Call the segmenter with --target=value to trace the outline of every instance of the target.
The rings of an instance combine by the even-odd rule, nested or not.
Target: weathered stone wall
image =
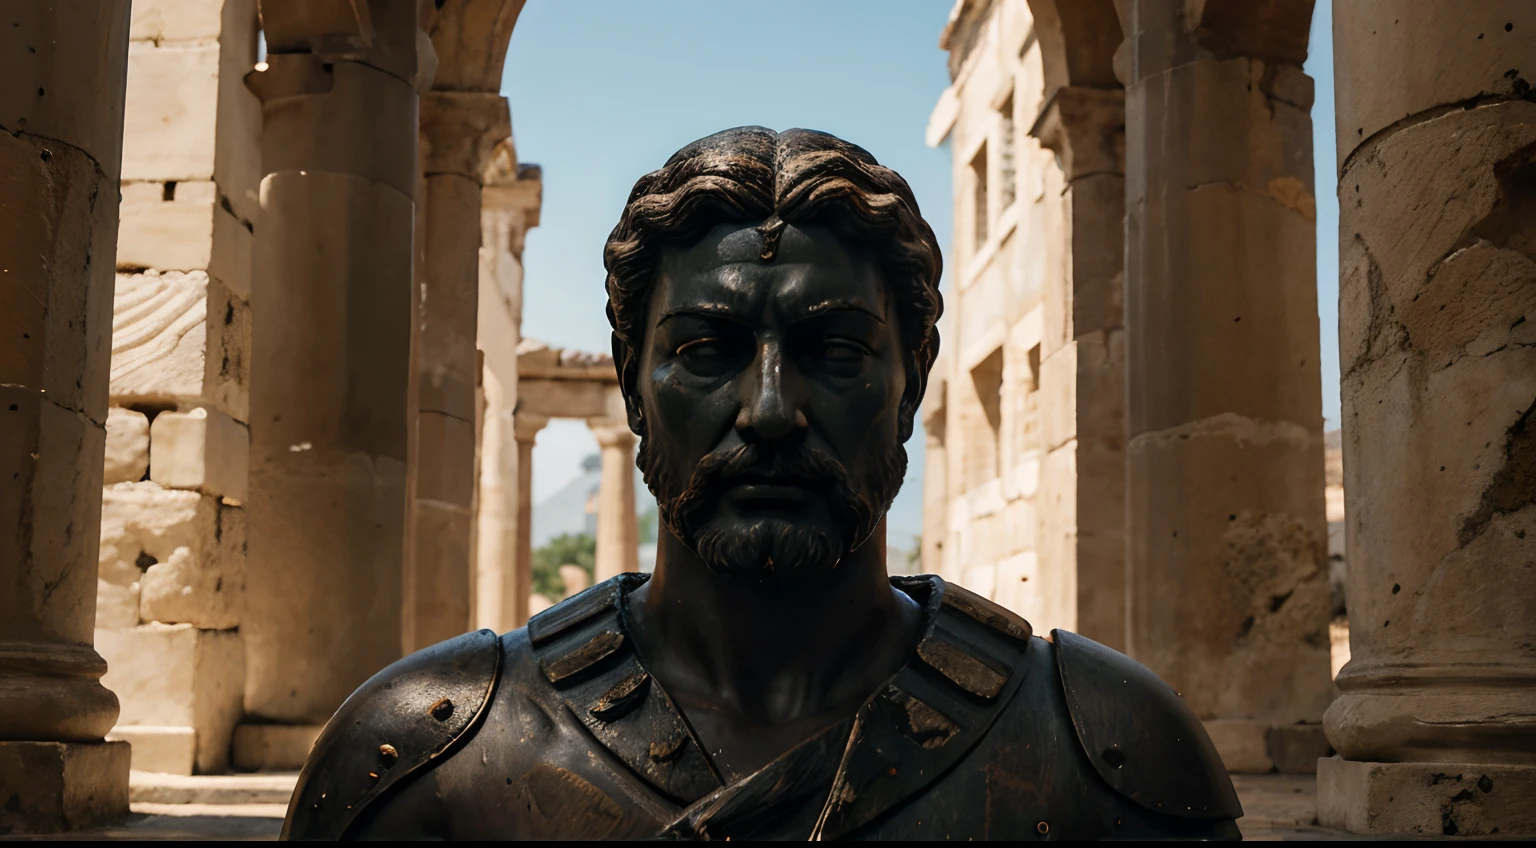
[[[1069,75],[1062,66],[1063,34],[1053,5],[1038,22],[1026,0],[959,3],[943,36],[955,77],[929,119],[929,144],[947,140],[953,153],[956,231],[950,254],[952,289],[946,304],[946,345],[924,405],[930,468],[925,475],[924,565],[1029,617],[1038,630],[1065,627],[1119,647],[1123,642],[1123,337],[1119,289],[1123,207],[1123,105],[1116,81],[1080,69]],[[1119,32],[1109,3],[1091,3],[1099,24]]]
[[[109,663],[108,682],[118,690],[124,706],[113,736],[132,741],[135,769],[184,773],[220,771],[228,767],[231,733],[241,711],[245,656],[241,636],[246,548],[244,502],[247,498],[251,265],[258,200],[260,108],[241,80],[256,62],[257,20],[255,0],[198,3],[138,0],[131,19],[111,369],[98,592],[97,644]]]

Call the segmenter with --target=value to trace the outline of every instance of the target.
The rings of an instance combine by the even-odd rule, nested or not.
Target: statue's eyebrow
[[[851,311],[865,314],[881,324],[886,324],[885,319],[875,311],[857,299],[827,299],[799,311],[799,317],[809,317],[833,311]]]
[[[699,303],[672,309],[665,312],[657,321],[657,327],[674,318],[683,317],[698,317],[739,321],[727,305],[715,303]]]

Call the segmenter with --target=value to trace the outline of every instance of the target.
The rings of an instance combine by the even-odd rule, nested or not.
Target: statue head
[[[819,131],[741,127],[690,143],[637,182],[604,250],[613,350],[632,430],[641,438],[638,462],[667,529],[717,573],[762,582],[797,580],[824,574],[870,538],[900,488],[907,461],[905,449],[938,347],[940,250],[907,183],[861,148]]]

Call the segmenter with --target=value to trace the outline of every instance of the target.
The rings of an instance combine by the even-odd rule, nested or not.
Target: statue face
[[[645,432],[639,458],[668,528],[718,573],[764,582],[806,579],[823,574],[870,535],[898,490],[907,463],[900,436],[900,404],[908,379],[895,308],[876,262],[820,226],[786,227],[773,260],[762,261],[763,237],[751,226],[719,225],[695,244],[666,249],[650,296],[636,388]]]

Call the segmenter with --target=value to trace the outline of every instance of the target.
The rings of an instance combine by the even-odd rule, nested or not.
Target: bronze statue
[[[328,723],[302,775],[283,830],[286,838],[956,839],[1236,838],[1241,808],[1203,726],[1175,693],[1142,665],[1082,637],[1059,630],[1043,640],[1019,616],[937,577],[888,578],[884,518],[904,476],[905,449],[938,345],[940,252],[906,182],[862,149],[821,132],[743,127],[693,142],[636,185],[605,249],[613,353],[647,485],[657,497],[664,527],[654,575],[625,574],[556,605],[511,634],[470,633],[403,659],[365,683]]]

